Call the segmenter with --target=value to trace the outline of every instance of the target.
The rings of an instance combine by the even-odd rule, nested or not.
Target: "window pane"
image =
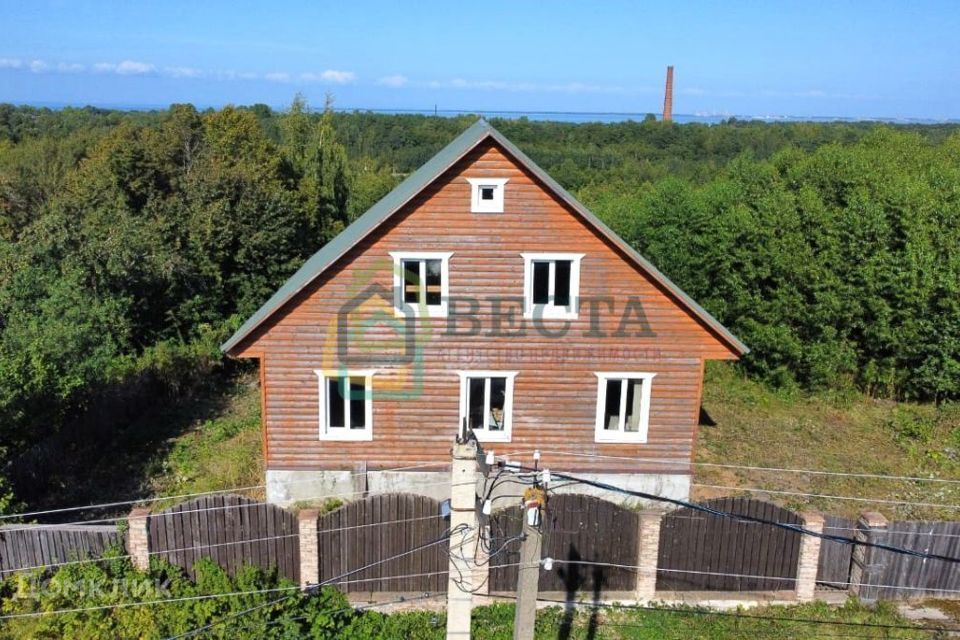
[[[495,187],[491,186],[481,186],[480,189],[481,199],[487,201],[491,201],[494,199],[494,195]]]
[[[363,377],[352,377],[349,379],[350,425],[351,429],[363,429],[366,425],[366,419],[365,410],[366,404],[365,381]]]
[[[570,306],[570,284],[571,268],[572,262],[568,260],[560,260],[555,262],[555,291],[554,304],[558,306]]]
[[[532,291],[534,304],[547,304],[549,300],[549,262],[533,262],[533,284]]]
[[[467,401],[468,425],[473,431],[483,430],[484,399],[485,378],[468,378]]]
[[[638,432],[640,423],[640,411],[643,397],[642,390],[643,380],[627,380],[626,414],[624,430],[628,432]]]
[[[492,431],[502,431],[504,427],[506,392],[506,378],[500,377],[495,377],[490,379],[490,413],[488,421],[488,428]]]
[[[417,304],[419,301],[419,269],[420,261],[414,260],[403,260],[404,294],[403,299],[405,303]]]
[[[331,428],[343,428],[345,411],[344,398],[342,393],[341,378],[332,377],[327,379],[327,395],[326,402],[327,406],[328,426]]]
[[[621,390],[621,385],[622,381],[618,379],[610,379],[606,381],[604,420],[603,426],[605,430],[620,431],[619,417]]]
[[[426,305],[437,305],[441,304],[442,260],[426,260]]]

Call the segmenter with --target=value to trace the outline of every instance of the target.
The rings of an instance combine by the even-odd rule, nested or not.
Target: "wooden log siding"
[[[853,549],[852,545],[826,540],[822,540],[820,550],[817,578],[818,585],[828,589],[846,589],[848,583]],[[826,514],[823,534],[847,537],[853,537],[855,532],[856,520],[849,519]]]
[[[542,556],[560,560],[581,561],[621,565],[632,567],[637,565],[638,533],[638,516],[635,512],[599,498],[577,494],[562,494],[551,497],[544,525],[544,540]],[[557,562],[551,571],[540,569],[539,590],[572,593],[604,594],[613,591],[634,591],[637,572],[631,569],[590,565],[568,564]],[[522,513],[518,507],[497,512],[491,519],[491,550],[504,549],[492,557],[490,563],[490,591],[495,592],[514,592],[517,582],[520,541],[506,542],[520,534]]]
[[[449,558],[447,540],[386,562],[380,562],[445,537],[449,522],[440,515],[440,503],[427,497],[407,494],[383,494],[354,502],[321,516],[318,525],[318,539],[321,583],[329,583],[345,592],[438,592],[446,590]]]
[[[776,527],[724,517],[717,517],[687,508],[683,508],[666,515],[662,521],[659,551],[657,590],[720,590],[727,591],[794,590],[801,534]],[[741,515],[754,516],[777,522],[802,524],[802,518],[796,513],[763,501],[746,498],[720,498],[703,502],[707,506]],[[758,579],[738,576],[765,576]]]
[[[291,470],[349,469],[365,461],[371,471],[429,460],[446,462],[450,442],[458,430],[459,390],[458,370],[473,369],[518,371],[514,391],[512,448],[541,450],[546,460],[553,450],[644,458],[644,461],[556,458],[570,471],[688,473],[700,400],[703,359],[733,357],[727,347],[678,305],[611,244],[491,142],[479,146],[418,197],[354,247],[241,344],[234,355],[261,358],[264,379],[267,468]],[[446,335],[446,319],[417,319],[419,356],[415,365],[370,364],[379,371],[374,377],[373,442],[321,442],[318,438],[318,383],[314,369],[337,367],[337,311],[372,283],[392,293],[394,266],[389,251],[450,251],[450,297],[472,297],[481,300],[475,317],[483,327],[479,335]],[[539,335],[526,319],[526,336],[490,336],[490,330],[500,320],[506,330],[522,319],[520,301],[508,305],[495,317],[490,299],[523,295],[524,252],[582,252],[580,296],[616,298],[616,313],[599,304],[599,326],[605,337],[584,336],[591,328],[589,309],[582,307],[563,339]],[[647,444],[595,444],[596,371],[655,372]],[[504,213],[470,213],[470,188],[464,176],[507,177]],[[654,336],[614,337],[628,296],[638,296]],[[389,327],[366,328],[363,345],[384,356],[397,353],[397,337]],[[543,325],[552,331],[566,325],[564,321],[546,320]],[[404,397],[376,395],[400,389],[410,392]],[[380,300],[382,311],[392,317],[391,304]]]
[[[0,528],[0,579],[7,577],[9,572],[34,569],[71,561],[100,557],[108,548],[116,546],[123,550],[124,539],[115,525],[18,525]]]
[[[960,571],[955,564],[937,560],[924,559],[871,548],[870,563],[883,568],[872,582],[877,587],[860,590],[865,597],[892,600],[941,597],[956,598],[960,595]],[[899,521],[890,523],[886,532],[876,534],[875,541],[895,546],[951,557],[960,557],[960,522]]]
[[[156,555],[185,570],[191,578],[195,578],[194,563],[201,558],[210,558],[233,576],[242,565],[256,566],[266,571],[277,570],[279,575],[299,582],[299,552],[297,519],[295,515],[276,506],[234,495],[214,495],[195,499],[150,516],[148,521],[151,556]]]

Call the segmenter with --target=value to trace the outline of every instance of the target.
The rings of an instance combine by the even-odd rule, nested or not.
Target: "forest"
[[[0,512],[14,500],[2,482],[11,461],[58,433],[106,392],[147,376],[174,399],[210,372],[243,365],[225,362],[217,346],[314,252],[476,119],[338,112],[330,108],[311,109],[299,96],[282,112],[260,105],[200,111],[187,104],[151,112],[123,112],[90,108],[44,109],[0,104]],[[953,125],[897,126],[868,123],[764,123],[732,120],[716,125],[662,123],[653,118],[604,125],[493,119],[493,124],[746,343],[752,352],[738,365],[745,374],[775,388],[851,391],[879,398],[949,404],[960,399],[960,131]]]

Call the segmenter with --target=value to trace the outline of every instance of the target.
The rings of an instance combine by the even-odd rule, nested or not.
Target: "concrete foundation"
[[[371,470],[365,473],[345,470],[271,470],[266,471],[267,502],[282,506],[320,504],[329,498],[339,498],[347,501],[361,499],[367,495],[390,493],[413,493],[439,500],[450,499],[450,472],[386,471]],[[684,500],[689,498],[691,476],[674,474],[615,474],[577,473],[579,477],[668,498]],[[641,499],[581,484],[570,484],[566,481],[555,477],[551,486],[551,492],[593,495],[616,503],[638,508],[652,508],[669,509],[670,505]],[[524,487],[507,480],[498,484],[494,494],[496,509],[507,507],[516,494],[522,493]],[[482,487],[478,487],[478,492],[483,493]]]

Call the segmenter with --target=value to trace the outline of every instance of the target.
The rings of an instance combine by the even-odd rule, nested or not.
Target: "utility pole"
[[[546,503],[546,493],[538,484],[527,489],[524,494],[522,537],[517,585],[516,590],[517,596],[514,625],[514,640],[533,640],[536,614],[536,604],[538,597],[538,585],[542,547],[542,534]]]
[[[473,577],[476,569],[474,536],[479,535],[476,505],[476,487],[478,476],[477,446],[475,441],[461,435],[454,444],[452,452],[450,516],[450,553],[447,595],[447,640],[471,640],[471,615],[473,604]]]

